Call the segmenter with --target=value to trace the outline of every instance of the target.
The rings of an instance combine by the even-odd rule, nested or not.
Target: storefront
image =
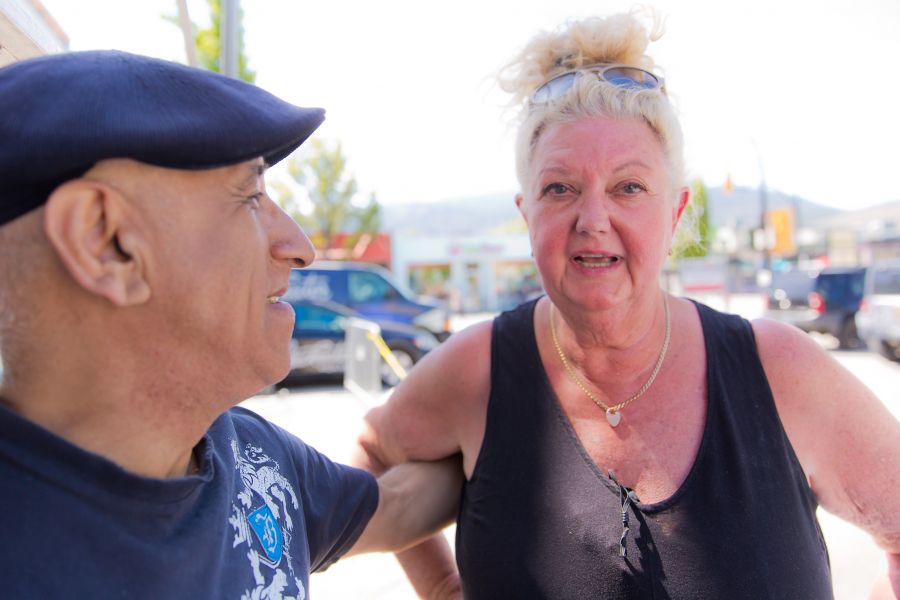
[[[397,277],[417,293],[443,299],[454,312],[500,311],[509,308],[541,292],[540,281],[532,259],[528,235],[524,234],[463,237],[453,236],[418,237],[394,236],[392,243],[392,269]]]
[[[51,54],[65,51],[68,46],[68,39],[66,35],[39,0],[0,0],[0,67],[21,60],[47,54]]]

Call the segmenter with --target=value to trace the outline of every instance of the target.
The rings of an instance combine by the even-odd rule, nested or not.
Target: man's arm
[[[415,591],[419,597],[431,600],[457,599],[462,598],[461,584],[454,557],[447,539],[441,532],[436,534],[416,545],[396,553],[396,557]],[[365,469],[375,474],[385,473],[387,467],[370,452],[365,450],[361,445],[352,463],[356,466]],[[460,477],[462,473],[460,465]]]
[[[491,322],[484,322],[457,333],[439,347],[431,352],[411,370],[408,377],[395,389],[386,403],[371,410],[366,416],[353,464],[376,474],[384,472],[388,467],[411,460],[439,460],[462,452],[462,468],[464,473],[471,474],[483,438],[490,384],[490,352]],[[461,586],[454,556],[444,535],[436,535],[420,544],[396,555],[418,596],[424,598],[461,598]]]
[[[379,498],[377,509],[360,537],[347,555],[377,551],[403,551],[439,531],[454,520],[458,510],[463,477],[459,455],[457,455],[440,461],[404,463],[390,469],[378,478]]]

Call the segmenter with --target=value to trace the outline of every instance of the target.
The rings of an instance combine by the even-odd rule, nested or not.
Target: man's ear
[[[107,299],[115,306],[128,306],[143,303],[150,298],[150,288],[144,274],[143,245],[136,231],[127,222],[125,200],[118,191],[102,183],[80,179],[75,179],[62,184],[50,196],[45,205],[44,229],[60,260],[77,283],[86,290]]]

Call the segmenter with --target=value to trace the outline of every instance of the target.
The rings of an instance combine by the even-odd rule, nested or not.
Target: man
[[[298,147],[322,122],[325,111],[292,106],[253,86],[204,71],[120,52],[85,52],[39,58],[0,69],[0,351],[5,365],[0,397],[0,580],[8,597],[306,598],[309,572],[324,567],[349,551],[401,548],[442,526],[454,514],[460,482],[453,465],[405,465],[376,481],[365,472],[335,464],[294,437],[234,404],[287,374],[294,313],[279,297],[286,292],[290,269],[311,264],[315,251],[302,231],[266,194],[263,171]]]

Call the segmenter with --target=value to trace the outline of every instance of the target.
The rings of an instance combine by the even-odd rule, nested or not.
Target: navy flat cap
[[[101,159],[128,158],[157,166],[180,169],[206,169],[234,164],[262,156],[271,165],[294,151],[324,121],[324,109],[296,107],[253,85],[207,71],[152,58],[115,51],[94,51],[59,54],[18,62],[0,69],[0,225],[41,205],[59,184],[83,174]]]

